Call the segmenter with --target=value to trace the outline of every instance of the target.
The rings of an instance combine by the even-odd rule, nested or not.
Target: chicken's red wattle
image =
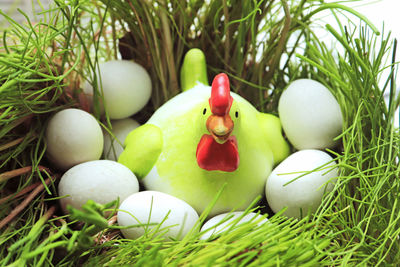
[[[234,136],[230,136],[225,143],[221,144],[217,143],[211,135],[204,134],[201,139],[197,147],[196,154],[197,161],[200,168],[210,171],[216,170],[228,172],[233,172],[238,168],[239,162],[239,156],[236,137]]]

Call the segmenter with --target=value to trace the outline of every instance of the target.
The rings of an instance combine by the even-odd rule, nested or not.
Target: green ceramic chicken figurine
[[[204,55],[199,49],[191,49],[185,57],[181,73],[181,83],[184,91],[167,102],[156,111],[147,123],[132,131],[125,140],[125,149],[118,161],[131,169],[142,182],[147,190],[161,191],[186,201],[200,213],[210,204],[222,187],[226,185],[210,214],[213,215],[234,209],[243,210],[259,195],[263,193],[266,180],[270,173],[274,164],[278,163],[289,155],[289,147],[282,135],[280,121],[276,116],[259,112],[245,99],[230,91],[229,79],[226,74],[221,73],[215,77],[211,87],[207,86],[206,68]]]

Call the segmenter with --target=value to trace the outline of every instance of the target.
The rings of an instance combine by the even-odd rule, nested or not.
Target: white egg
[[[141,224],[157,224],[162,223],[160,228],[162,236],[167,239],[170,238],[181,240],[194,226],[199,218],[197,212],[188,204],[182,200],[167,194],[155,191],[143,191],[129,196],[120,206],[117,217],[118,224],[122,226],[127,226]],[[121,231],[125,238],[131,239],[135,239],[145,234],[147,230],[151,235],[158,225],[146,225],[146,226],[121,229]]]
[[[293,82],[285,89],[280,98],[279,103],[278,110],[283,129],[292,145],[299,150],[304,149],[319,149],[332,148],[338,143],[333,140],[342,132],[342,115],[340,107],[337,101],[330,91],[325,86],[318,82],[310,79],[300,79]]]
[[[58,167],[65,170],[73,166],[86,161],[96,160],[100,158],[103,150],[103,134],[100,126],[96,120],[91,114],[79,109],[71,109],[73,108],[63,110],[55,114],[50,120],[46,129],[46,139],[47,149],[46,151],[48,159]]]
[[[99,64],[100,75],[98,82],[100,92],[103,92],[105,107],[111,119],[119,119],[126,118],[136,113],[142,109],[150,99],[152,89],[152,85],[150,77],[146,70],[138,64],[127,60],[114,60]],[[89,98],[91,101],[93,94],[93,89],[87,81],[83,87],[83,91]]]
[[[139,191],[139,185],[136,177],[128,168],[121,164],[114,161],[104,160],[97,160],[83,163],[75,166],[68,170],[62,177],[58,186],[59,196],[69,196],[60,199],[60,202],[63,209],[66,213],[66,206],[70,205],[78,209],[89,200],[92,200],[100,204],[106,204],[119,198],[120,204],[130,195]]]
[[[257,225],[261,225],[267,223],[268,219],[261,215],[253,212],[248,213],[244,215],[244,211],[236,211],[238,212],[233,212],[220,214],[208,220],[202,227],[200,231],[204,233],[200,237],[201,240],[205,240],[210,238],[211,236],[215,236],[230,229],[232,227],[236,227],[244,223],[251,221],[258,222]]]
[[[275,213],[287,206],[287,210],[283,213],[289,217],[295,217],[300,218],[309,212],[314,212],[319,207],[324,193],[332,190],[335,182],[338,175],[338,171],[337,167],[333,167],[335,163],[330,155],[322,151],[316,150],[302,150],[292,154],[278,165],[272,172],[268,178],[266,184],[266,190],[265,190],[267,201],[270,207]],[[313,171],[319,167],[322,167],[318,171]],[[309,170],[314,172],[306,174]]]
[[[116,161],[121,153],[123,152],[124,147],[120,145],[125,143],[124,142],[128,134],[133,130],[140,126],[140,124],[134,120],[129,118],[125,118],[127,119],[115,120],[111,121],[111,127],[112,127],[111,131],[114,135],[116,139],[113,139],[110,134],[106,131],[104,131],[104,144],[103,153],[105,158],[107,159]]]

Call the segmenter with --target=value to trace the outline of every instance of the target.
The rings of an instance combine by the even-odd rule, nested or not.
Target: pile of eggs
[[[298,151],[294,153],[281,162],[272,172],[268,178],[266,184],[265,192],[268,204],[273,211],[277,212],[284,208],[284,214],[290,217],[300,218],[317,210],[321,203],[324,193],[333,189],[338,173],[334,159],[322,150],[335,147],[339,142],[334,139],[342,133],[342,115],[340,107],[333,95],[322,83],[309,79],[300,79],[290,83],[281,95],[278,106],[279,115],[283,129],[289,141]]]
[[[146,234],[156,233],[166,238],[181,239],[193,229],[199,218],[198,214],[189,204],[175,197],[156,191],[139,191],[138,179],[128,168],[116,161],[123,150],[123,144],[127,134],[140,125],[129,117],[145,107],[151,96],[151,80],[145,69],[132,61],[116,60],[100,64],[99,87],[102,93],[102,112],[106,112],[111,120],[111,132],[102,129],[98,121],[89,113],[79,109],[69,108],[56,113],[49,121],[46,131],[47,155],[50,162],[64,173],[58,186],[61,206],[66,214],[68,205],[78,209],[90,199],[103,205],[119,198],[120,204],[117,215],[118,225],[135,227],[120,229],[124,237],[134,239]],[[338,171],[332,157],[322,150],[338,145],[334,139],[341,133],[342,117],[339,105],[327,88],[318,82],[308,79],[301,79],[291,83],[281,96],[278,109],[283,129],[290,143],[298,150],[280,163],[269,176],[265,188],[266,198],[271,209],[275,212],[285,209],[283,213],[289,217],[302,217],[318,208],[325,192],[332,190]],[[258,225],[269,223],[266,217],[257,213],[245,213],[240,211],[217,215],[206,222],[201,229],[200,239],[207,239],[248,221],[256,221]],[[84,92],[89,100],[93,99],[93,89],[87,82],[84,86]],[[161,222],[163,228],[159,229]]]
[[[112,134],[102,129],[98,121],[88,112],[78,109],[71,108],[60,111],[50,118],[46,130],[47,159],[57,168],[65,172],[60,181],[58,188],[62,208],[66,213],[68,204],[75,208],[80,208],[90,199],[101,204],[106,204],[119,198],[121,202],[132,194],[139,191],[139,184],[135,175],[125,166],[115,161],[123,150],[122,145],[128,133],[140,125],[129,117],[144,107],[151,97],[151,78],[143,67],[131,61],[115,60],[100,64],[100,71],[98,84],[103,96],[102,112],[107,111],[111,122]],[[90,101],[95,90],[87,83],[84,87],[84,92]],[[103,154],[106,160],[99,160]]]

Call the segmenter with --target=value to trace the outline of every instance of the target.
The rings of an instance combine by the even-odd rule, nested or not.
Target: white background
[[[390,30],[391,32],[391,37],[397,39],[396,62],[400,62],[400,0],[383,0],[373,1],[365,0],[351,3],[343,1],[342,5],[343,4],[351,7],[358,12],[362,14],[370,20],[375,26],[381,32],[384,25],[384,31],[385,37]],[[328,13],[326,13],[327,15],[322,18],[325,22],[334,25],[336,24],[334,17]],[[399,94],[400,88],[400,71],[397,71],[397,91]],[[399,109],[395,119],[395,125],[399,128]],[[357,26],[359,19],[350,16]],[[388,72],[383,72],[383,77],[387,77]],[[324,38],[330,38],[330,36],[324,36]],[[383,78],[380,84],[383,85]],[[326,1],[329,2],[336,2],[334,1]]]

